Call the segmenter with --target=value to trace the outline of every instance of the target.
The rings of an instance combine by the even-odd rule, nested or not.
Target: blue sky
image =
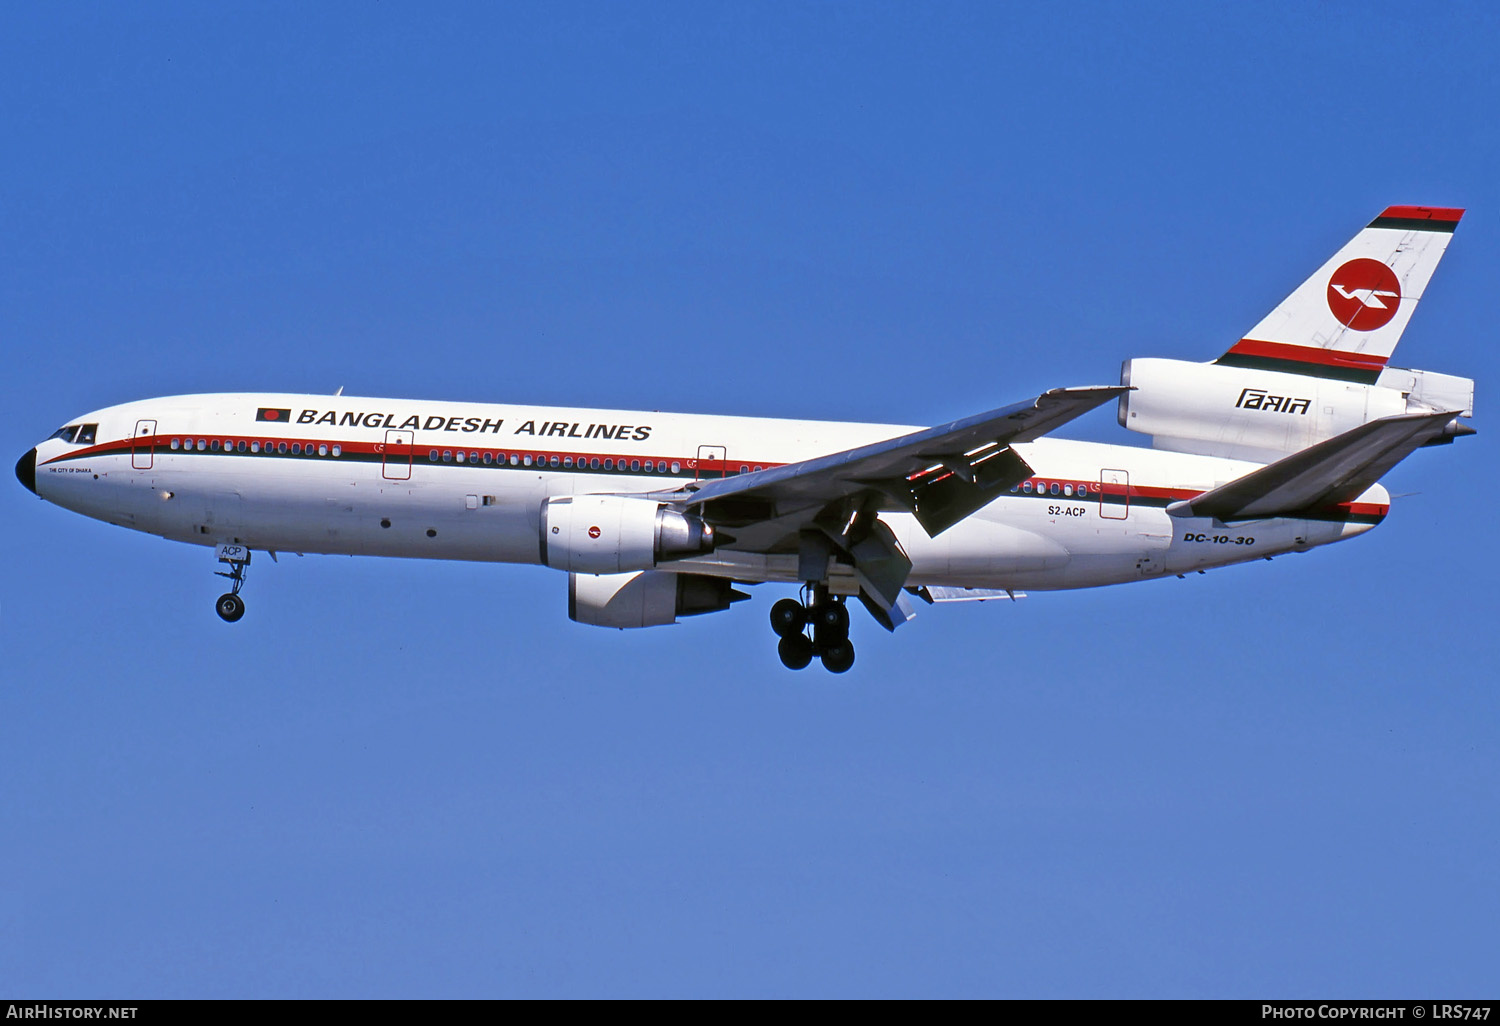
[[[1486,5],[1312,5],[41,5],[0,13],[0,443],[12,459],[78,412],[154,394],[257,389],[926,423],[988,409],[1056,386],[1113,383],[1125,357],[1214,358],[1386,204],[1469,208],[1395,361],[1478,379],[1477,438],[1418,453],[1387,478],[1396,509],[1376,532],[1315,553],[1210,574],[975,608],[927,609],[894,637],[857,618],[858,664],[844,677],[781,670],[765,618],[774,588],[726,613],[647,632],[608,632],[568,621],[565,577],[546,569],[320,557],[254,564],[239,625],[218,622],[211,554],[80,518],[9,486],[0,495],[0,993],[34,996],[1471,996],[1495,991],[1500,845],[1493,443],[1486,424],[1500,255],[1500,139],[1493,116],[1500,17]],[[1106,409],[1064,433],[1134,444]]]

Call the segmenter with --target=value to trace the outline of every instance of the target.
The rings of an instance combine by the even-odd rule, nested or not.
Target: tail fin
[[[1463,209],[1396,206],[1387,208],[1215,363],[1228,366],[1284,372],[1374,384],[1393,352],[1462,215]]]

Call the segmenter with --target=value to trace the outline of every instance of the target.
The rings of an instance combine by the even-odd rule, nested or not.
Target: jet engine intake
[[[709,554],[717,544],[713,528],[698,517],[682,513],[653,500],[605,495],[579,495],[549,498],[541,506],[540,537],[542,563],[550,567],[575,573],[612,574],[652,568],[663,562]]]

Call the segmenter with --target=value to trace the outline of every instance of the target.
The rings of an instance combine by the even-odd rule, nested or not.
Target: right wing
[[[1124,386],[1054,389],[1032,400],[872,444],[800,462],[704,483],[691,492],[658,495],[682,506],[696,508],[708,522],[725,527],[742,542],[732,547],[764,549],[774,538],[751,543],[746,534],[761,524],[791,520],[779,530],[793,532],[830,507],[870,508],[873,512],[910,511],[930,535],[938,535],[1029,476],[1032,470],[1009,448],[1011,443],[1032,440],[1122,394]]]
[[[1126,386],[1056,389],[1025,402],[871,444],[791,464],[651,494],[654,498],[697,515],[729,539],[720,546],[728,550],[764,554],[797,554],[801,580],[822,580],[831,557],[851,566],[860,586],[860,598],[878,621],[891,630],[910,615],[902,590],[912,565],[888,526],[878,519],[885,512],[910,512],[929,535],[936,536],[1030,476],[1033,471],[1010,445],[1034,439],[1120,395]]]

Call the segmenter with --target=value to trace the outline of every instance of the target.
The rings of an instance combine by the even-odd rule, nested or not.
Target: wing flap
[[[1375,420],[1298,452],[1188,500],[1173,503],[1167,511],[1174,516],[1210,516],[1223,521],[1252,519],[1289,515],[1354,500],[1412,451],[1453,432],[1448,426],[1458,414],[1452,410],[1433,413],[1399,415]]]

